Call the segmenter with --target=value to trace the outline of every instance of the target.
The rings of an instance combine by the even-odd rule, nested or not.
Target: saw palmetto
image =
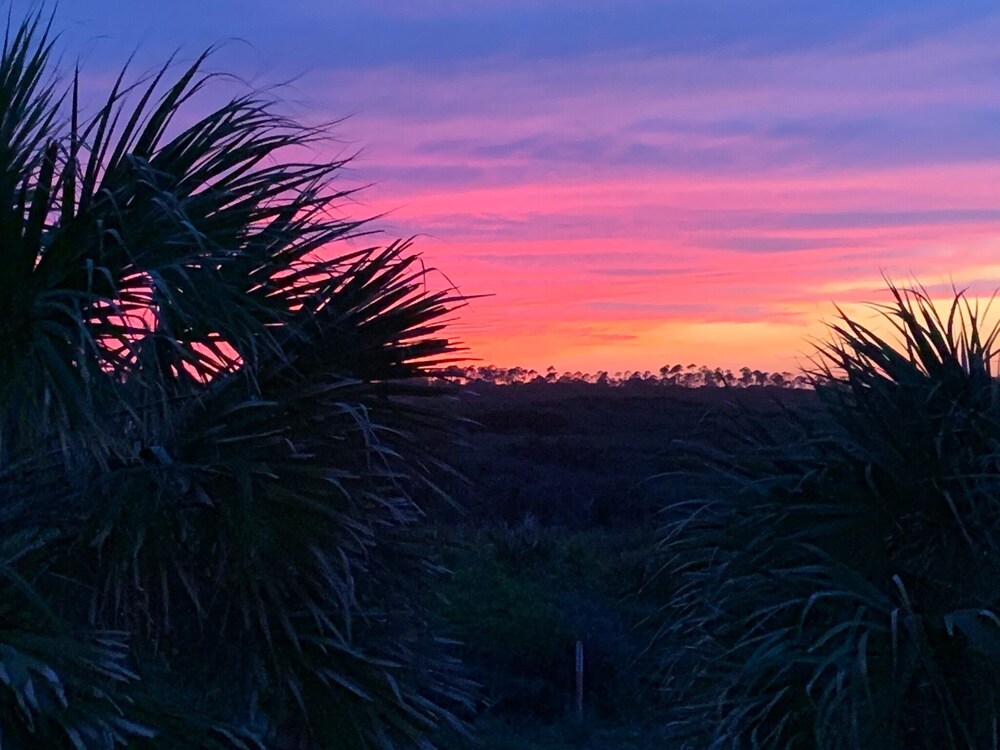
[[[282,117],[274,100],[256,93],[239,95],[200,114],[215,82],[200,57],[184,69],[171,64],[132,84],[125,70],[95,112],[86,116],[74,78],[64,85],[51,73],[52,35],[36,15],[8,32],[0,63],[0,495],[4,544],[31,544],[5,570],[28,587],[37,610],[25,609],[10,640],[0,628],[0,678],[14,668],[37,673],[34,683],[0,679],[0,716],[18,718],[14,735],[41,746],[114,747],[372,747],[415,746],[441,724],[453,724],[469,693],[446,646],[430,632],[421,602],[434,571],[411,527],[422,511],[411,498],[443,462],[426,449],[428,433],[449,434],[433,377],[456,353],[443,327],[462,299],[425,267],[406,241],[379,245],[367,224],[342,217],[339,206],[350,192],[336,186],[343,159],[303,160],[295,155],[323,152],[325,133]],[[42,658],[58,647],[68,653],[62,660]],[[88,669],[102,677],[86,689]]]

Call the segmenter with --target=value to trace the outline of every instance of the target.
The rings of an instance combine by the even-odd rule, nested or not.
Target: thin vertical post
[[[584,661],[583,646],[582,641],[577,641],[575,649],[575,683],[576,713],[578,722],[583,720],[583,691]]]

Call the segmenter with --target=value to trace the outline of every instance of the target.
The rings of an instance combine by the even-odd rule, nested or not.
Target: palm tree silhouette
[[[94,117],[83,116],[75,77],[65,96],[51,70],[53,39],[47,21],[36,14],[8,32],[0,60],[0,357],[0,719],[4,743],[16,747],[215,747],[408,747],[466,700],[466,686],[430,631],[418,597],[429,567],[409,528],[420,511],[410,497],[437,459],[424,448],[426,431],[446,432],[449,424],[424,397],[438,392],[426,382],[456,351],[443,331],[443,318],[462,301],[449,288],[436,292],[408,243],[372,244],[367,223],[341,218],[337,205],[351,192],[335,185],[343,160],[300,161],[292,157],[322,143],[324,132],[283,118],[272,99],[254,92],[234,97],[203,116],[188,117],[190,99],[213,84],[202,56],[177,74],[170,64],[134,85],[124,70]]]

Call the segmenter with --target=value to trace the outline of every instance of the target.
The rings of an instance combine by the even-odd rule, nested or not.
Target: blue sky
[[[494,293],[465,310],[457,329],[477,355],[496,364],[568,368],[654,367],[673,361],[791,367],[832,300],[848,304],[877,296],[883,273],[935,283],[951,279],[988,291],[1000,281],[1000,6],[985,2],[620,2],[515,0],[327,2],[61,0],[56,14],[66,63],[82,58],[88,92],[100,92],[123,59],[135,51],[138,72],[178,50],[187,59],[214,42],[225,42],[210,64],[260,86],[292,80],[279,94],[294,115],[316,122],[351,116],[335,128],[342,152],[360,153],[345,177],[360,185],[371,183],[356,212],[389,212],[383,224],[390,233],[421,236],[417,246],[468,293]]]

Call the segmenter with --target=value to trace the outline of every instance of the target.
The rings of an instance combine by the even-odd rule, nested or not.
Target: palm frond
[[[127,693],[127,686],[137,678],[128,668],[128,634],[120,631],[77,631],[53,612],[35,583],[19,571],[44,551],[44,544],[21,535],[0,540],[0,724],[3,742],[14,747],[70,747],[93,750],[125,746],[131,738],[156,736],[153,729],[135,720]]]
[[[452,427],[433,377],[459,352],[444,328],[464,298],[436,280],[407,242],[361,247],[368,223],[341,217],[338,205],[352,193],[336,184],[344,160],[298,161],[291,157],[324,140],[324,133],[283,118],[275,101],[256,93],[239,95],[190,120],[184,113],[214,79],[203,71],[207,53],[177,72],[171,63],[133,84],[126,67],[94,117],[84,117],[74,78],[67,111],[52,88],[40,87],[51,44],[30,19],[0,63],[15,97],[31,102],[11,108],[6,179],[14,179],[3,241],[16,236],[19,263],[1,283],[17,291],[1,329],[11,345],[0,351],[0,512],[17,529],[57,530],[47,547],[44,586],[56,614],[81,628],[129,633],[130,685],[107,696],[108,705],[129,705],[136,730],[112,741],[137,746],[250,747],[293,740],[303,747],[411,747],[444,722],[455,725],[469,702],[469,686],[447,644],[432,635],[423,603],[435,574],[414,524],[424,511],[414,499],[444,463],[427,448],[429,433],[447,437]],[[188,700],[181,685],[199,684],[199,702]],[[144,744],[139,728],[149,725],[158,735]]]
[[[741,448],[731,454],[706,456],[706,468],[730,479],[723,491],[697,508],[675,508],[676,522],[663,543],[676,577],[675,593],[664,614],[661,637],[665,686],[694,742],[721,748],[991,748],[997,741],[1000,591],[996,564],[1000,530],[1000,415],[993,372],[997,327],[987,325],[987,314],[958,291],[943,315],[924,289],[905,290],[889,285],[892,303],[880,309],[899,340],[889,339],[844,315],[831,327],[832,340],[821,344],[810,376],[824,412],[773,424],[740,423]]]

